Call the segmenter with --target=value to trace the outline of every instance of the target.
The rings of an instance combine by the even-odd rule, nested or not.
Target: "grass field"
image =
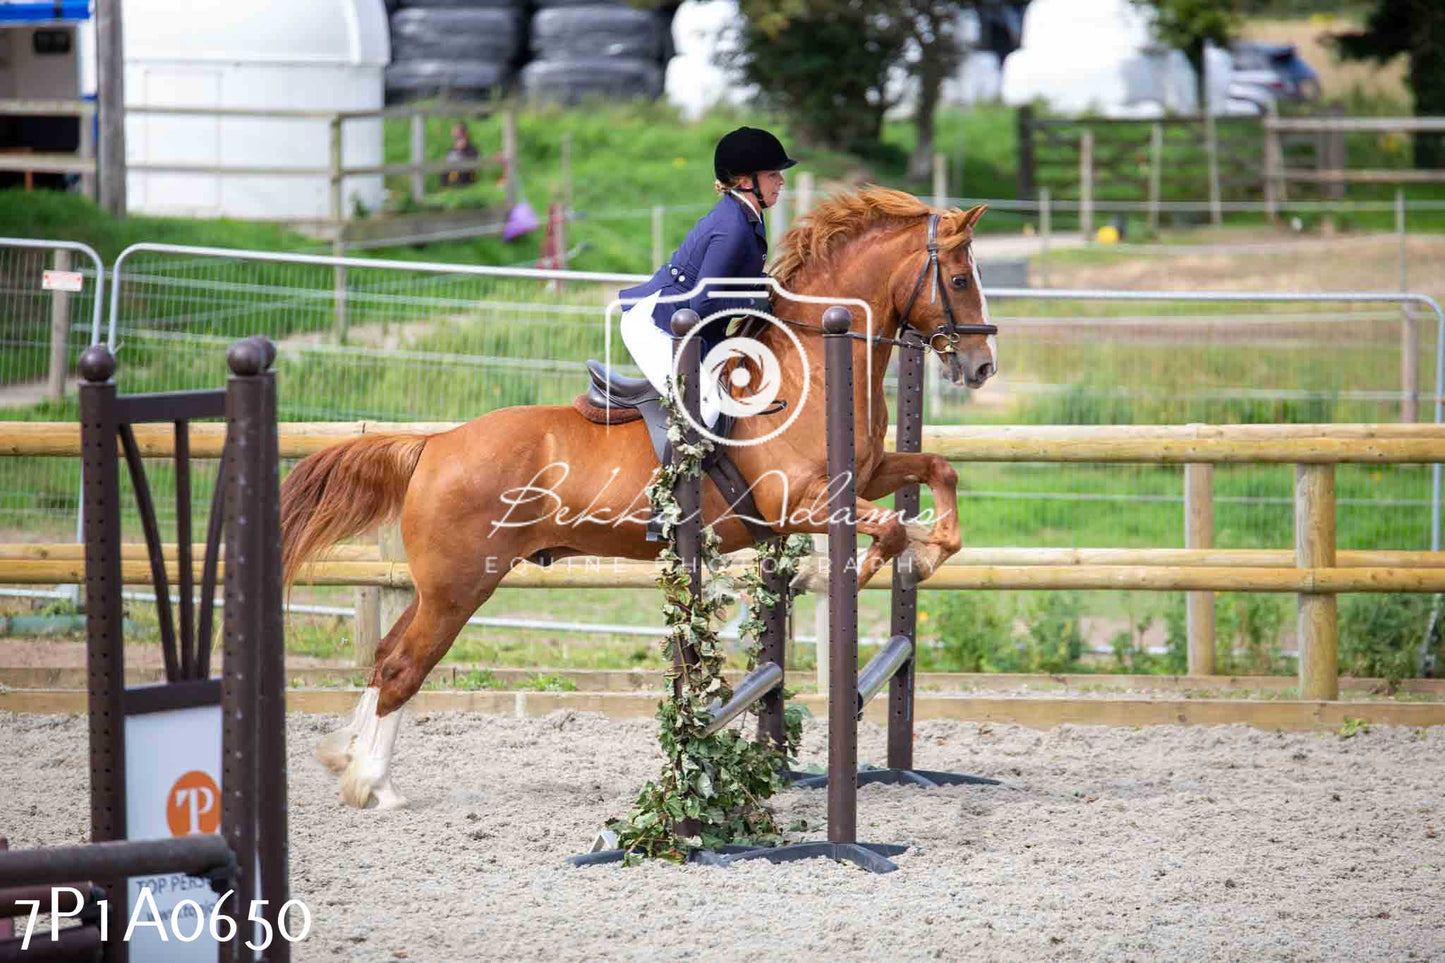
[[[450,420],[513,404],[567,403],[582,385],[573,364],[602,352],[601,308],[615,292],[587,286],[559,294],[529,283],[349,270],[346,279],[347,354],[328,349],[338,322],[333,271],[149,257],[137,260],[125,287],[120,375],[127,392],[211,386],[221,379],[220,350],[232,338],[262,331],[281,341],[282,418],[297,420],[351,419]],[[1369,396],[1396,390],[1399,378],[1398,317],[1393,309],[1362,321],[1290,316],[1280,307],[1230,308],[1197,303],[1182,309],[1016,302],[994,305],[997,320],[1021,322],[1005,335],[1006,382],[1020,387],[1001,403],[950,390],[939,394],[930,423],[1132,424],[1393,420],[1396,401]],[[722,131],[757,116],[723,112],[683,125],[663,107],[600,106],[593,110],[523,112],[519,121],[523,191],[535,208],[561,196],[561,138],[570,135],[574,207],[586,215],[570,228],[570,240],[587,244],[571,267],[598,270],[650,271],[650,207],[666,205],[665,239],[670,248],[711,201],[710,147]],[[960,468],[966,541],[973,546],[1181,546],[1180,471],[1142,466],[968,465]],[[1127,250],[1054,251],[1050,263],[1054,285],[1188,288],[1393,286],[1397,272],[1384,245],[1361,242],[1276,257],[1243,252],[1144,257]],[[142,218],[114,221],[74,195],[0,196],[0,235],[72,238],[93,244],[108,260],[135,240],[274,250],[315,250],[314,242],[277,226]],[[1340,547],[1424,548],[1428,542],[1428,472],[1403,466],[1339,471]],[[1216,540],[1221,547],[1286,547],[1292,543],[1291,469],[1246,466],[1216,472]],[[952,155],[952,190],[974,196],[1012,197],[1016,146],[1012,111],[984,108],[940,115],[937,144]],[[0,461],[0,525],[14,538],[60,537],[73,530],[79,467],[59,460]],[[477,628],[466,633],[453,658],[502,664],[552,662],[614,667],[657,660],[656,645],[620,637],[597,647],[553,633]],[[499,593],[482,614],[657,625],[656,599],[647,593],[512,591]],[[902,176],[913,128],[891,122],[883,149],[866,158],[798,149],[822,189],[870,179],[928,192]],[[536,234],[508,244],[494,238],[372,252],[373,257],[501,265],[536,259]],[[1177,598],[1097,592],[1077,600],[1078,616],[1099,621],[1103,636],[1153,620],[1154,639]],[[1160,243],[1228,245],[1282,237],[1245,217],[1223,229],[1166,233]],[[292,641],[299,651],[324,654],[344,648],[348,627],[326,619],[297,619]],[[500,199],[495,182],[428,197],[430,205],[487,205]],[[1398,144],[1351,142],[1352,164],[1399,165]],[[6,419],[65,420],[76,417],[72,400],[5,410]],[[5,379],[43,373],[44,349],[7,350]],[[869,592],[862,601],[863,634],[886,635],[884,596]],[[165,518],[174,491],[168,466],[152,464],[152,486]],[[1435,248],[1412,253],[1412,277],[1433,292]],[[407,157],[405,126],[387,127],[387,161]],[[1017,233],[1024,219],[994,211],[982,223],[986,230]],[[499,121],[473,126],[484,154],[500,141]],[[445,153],[446,121],[428,127],[429,155]],[[1433,331],[1422,351],[1421,384],[1433,384]],[[344,605],[350,593],[321,590],[297,598]],[[1372,216],[1340,221],[1335,229],[1375,228],[1389,220]],[[211,487],[207,469],[194,484],[199,519]],[[925,593],[925,613],[948,616],[939,593]],[[1018,613],[1038,608],[1039,596],[1015,596]]]

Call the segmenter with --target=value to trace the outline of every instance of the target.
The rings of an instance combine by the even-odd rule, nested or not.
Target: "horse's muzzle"
[[[947,357],[947,370],[950,381],[955,385],[964,384],[973,389],[980,388],[997,370],[990,354],[986,349],[982,351],[969,351],[952,354]]]

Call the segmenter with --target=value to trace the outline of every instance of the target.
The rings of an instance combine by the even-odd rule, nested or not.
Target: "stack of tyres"
[[[662,13],[611,3],[576,3],[569,0],[543,0],[531,23],[531,48],[535,58],[521,71],[521,87],[529,99],[574,104],[588,98],[623,99],[654,99],[662,94],[664,57],[671,54],[669,19],[672,6]]]
[[[386,72],[387,102],[433,97],[461,100],[485,99],[508,85],[525,49],[521,0],[423,0],[418,5],[404,2],[391,16],[392,61]]]

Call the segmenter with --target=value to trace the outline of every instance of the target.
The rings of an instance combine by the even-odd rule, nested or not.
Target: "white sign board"
[[[43,274],[42,285],[43,290],[70,292],[81,292],[83,288],[83,275],[79,272],[52,270],[45,270]]]
[[[153,839],[220,831],[222,710],[219,705],[131,715],[125,719],[127,839]],[[216,963],[219,948],[207,925],[218,898],[207,879],[178,874],[165,874],[129,879],[129,917],[137,922],[130,939],[130,959],[149,963]],[[148,890],[159,916],[151,913],[141,890]],[[172,910],[187,899],[188,903],[172,921]],[[232,914],[236,908],[229,902],[226,908]],[[199,928],[199,937],[189,939]]]

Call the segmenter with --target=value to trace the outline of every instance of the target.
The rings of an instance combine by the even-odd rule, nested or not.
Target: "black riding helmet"
[[[714,166],[717,180],[724,183],[737,176],[754,175],[759,171],[784,170],[795,166],[797,161],[789,157],[786,150],[776,136],[766,130],[744,126],[731,131],[720,139],[715,150]],[[755,179],[751,192],[758,198],[759,207],[762,208],[762,196]]]

